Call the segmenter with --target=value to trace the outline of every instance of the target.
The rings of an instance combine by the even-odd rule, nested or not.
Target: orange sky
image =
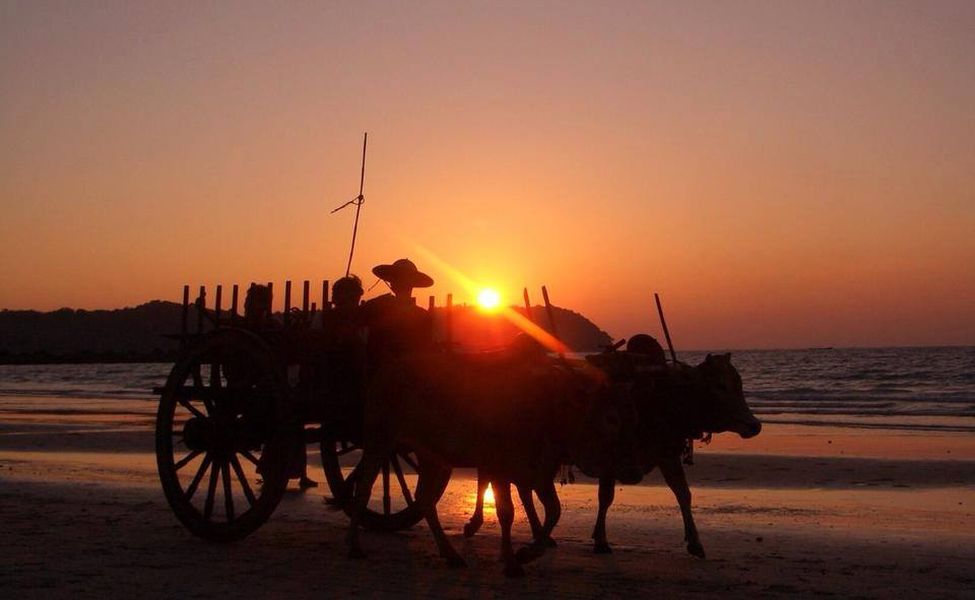
[[[498,286],[520,303],[520,287],[548,285],[555,303],[581,311],[616,336],[657,329],[650,291],[661,292],[678,348],[718,348],[975,343],[975,32],[975,3],[868,3],[626,3],[524,2],[309,5],[158,3],[154,5],[4,2],[0,9],[0,308],[119,307],[155,298],[178,299],[181,284],[338,277],[344,270],[353,213],[327,214],[357,192],[361,131],[370,131],[366,194],[354,271],[367,276],[372,265],[409,255],[439,281],[433,293],[463,295],[439,267],[422,263],[421,245],[473,279]]]

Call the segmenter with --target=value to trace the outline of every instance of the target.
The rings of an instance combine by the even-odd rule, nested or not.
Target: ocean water
[[[919,348],[828,349],[732,351],[732,361],[741,373],[747,400],[756,414],[768,422],[845,425],[856,427],[891,427],[975,432],[975,347],[927,347]],[[53,365],[0,365],[0,398],[0,411],[24,411],[41,404],[52,409],[60,403],[72,410],[84,410],[90,400],[94,411],[108,410],[116,400],[121,410],[149,414],[153,409],[152,387],[162,385],[171,367],[167,364],[141,363],[133,364]],[[678,358],[692,365],[704,359],[706,352],[684,352]],[[13,396],[21,399],[13,407]]]

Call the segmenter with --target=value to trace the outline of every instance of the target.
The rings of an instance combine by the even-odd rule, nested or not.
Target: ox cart
[[[216,286],[213,304],[208,308],[204,286],[194,305],[189,301],[189,287],[184,285],[181,333],[171,336],[179,340],[180,351],[164,386],[153,391],[159,395],[155,437],[158,472],[167,501],[182,524],[197,536],[213,541],[237,540],[256,530],[270,517],[285,492],[289,480],[303,471],[305,446],[319,445],[326,482],[336,505],[350,511],[351,482],[360,452],[362,399],[354,370],[337,352],[323,323],[328,319],[328,281],[322,282],[321,310],[309,303],[310,283],[305,280],[301,306],[291,307],[291,281],[285,285],[284,311],[257,327],[238,313],[238,286],[233,286],[229,310],[222,309],[222,286]],[[407,448],[398,448],[384,463],[362,523],[370,529],[391,531],[407,528],[423,518],[413,499],[422,483],[416,455]]]

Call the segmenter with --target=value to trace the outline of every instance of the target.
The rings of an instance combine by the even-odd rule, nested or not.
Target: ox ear
[[[731,353],[729,352],[722,355],[722,359],[730,364],[731,360]]]

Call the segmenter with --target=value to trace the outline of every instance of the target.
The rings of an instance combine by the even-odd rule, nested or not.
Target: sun
[[[501,304],[501,297],[498,291],[491,288],[484,288],[478,293],[477,300],[478,306],[483,310],[490,312],[497,310]]]

